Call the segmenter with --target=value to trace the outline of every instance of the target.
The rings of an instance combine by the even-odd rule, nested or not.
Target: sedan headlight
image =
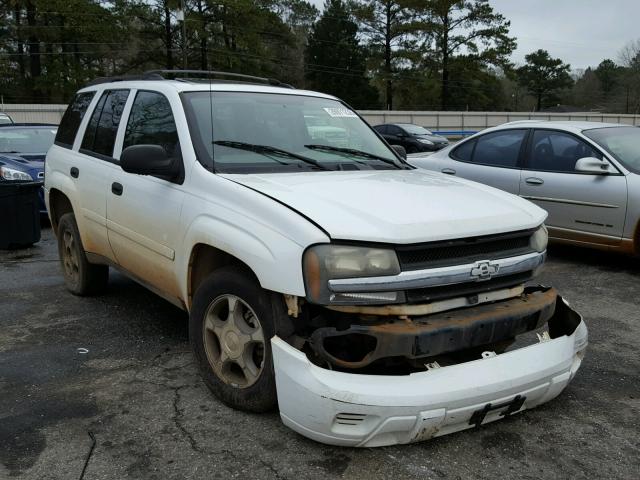
[[[397,275],[401,272],[396,252],[389,249],[339,245],[322,244],[311,247],[306,250],[303,259],[303,270],[307,296],[312,302],[321,304],[344,303],[394,303],[397,299],[397,292],[351,294],[345,293],[336,294],[331,292],[329,288],[329,280],[337,279]]]
[[[431,141],[427,139],[418,139],[418,141],[424,144],[429,145],[433,145],[435,144]]]
[[[536,230],[530,238],[530,244],[531,248],[538,252],[543,252],[546,250],[548,243],[548,232],[546,227],[544,224]]]
[[[5,180],[33,180],[31,176],[24,172],[17,170],[4,166],[0,166],[0,177]]]

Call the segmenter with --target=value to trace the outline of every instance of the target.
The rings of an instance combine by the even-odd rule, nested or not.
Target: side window
[[[558,172],[570,173],[575,171],[575,164],[580,158],[589,157],[594,157],[602,159],[602,154],[594,149],[586,143],[574,136],[566,133],[548,130],[535,130],[531,144],[530,156],[527,168],[531,170],[551,171]]]
[[[392,135],[400,135],[402,134],[402,130],[398,127],[394,125],[388,125],[387,128],[387,132],[385,133]]]
[[[93,153],[109,157],[113,156],[113,150],[118,127],[129,92],[129,90],[114,90],[110,91],[105,91],[96,106],[85,132],[81,146],[81,149],[89,153]]]
[[[454,149],[451,153],[451,157],[457,160],[465,162],[472,162],[472,157],[473,151],[476,143],[476,139],[469,141],[463,143],[459,146]]]
[[[84,92],[76,95],[62,117],[55,140],[56,144],[69,148],[73,145],[79,126],[96,92]]]
[[[177,130],[169,101],[165,96],[157,92],[139,91],[136,96],[131,109],[124,139],[123,149],[129,146],[143,144],[161,145],[170,157],[180,156],[180,151]]]
[[[386,134],[387,132],[387,128],[389,128],[385,125],[377,125],[379,126],[375,126],[374,128],[377,132],[381,134]]]
[[[526,130],[507,130],[490,133],[477,138],[475,147],[472,157],[472,162],[480,164],[502,167],[516,167],[523,142],[526,135]]]

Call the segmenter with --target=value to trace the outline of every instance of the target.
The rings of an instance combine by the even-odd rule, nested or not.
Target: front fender
[[[263,288],[277,292],[304,297],[305,292],[302,274],[302,255],[305,247],[282,235],[276,231],[257,223],[248,228],[205,214],[194,219],[186,233],[184,243],[184,258],[176,259],[179,263],[179,276],[185,280],[182,286],[183,299],[188,299],[189,261],[194,248],[199,244],[207,245],[221,250],[245,263],[254,273]]]

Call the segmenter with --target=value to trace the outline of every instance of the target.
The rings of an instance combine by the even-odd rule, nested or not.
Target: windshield
[[[10,128],[0,129],[0,153],[18,153],[31,154],[46,153],[53,144],[58,127],[53,127],[31,128]]]
[[[640,173],[640,128],[628,126],[630,127],[610,127],[594,129],[583,131],[584,135],[590,138],[598,144],[630,170],[636,173]]]
[[[402,124],[398,126],[400,126],[408,133],[414,135],[433,135],[433,133],[423,127],[411,124]]]
[[[199,159],[205,166],[218,172],[231,173],[364,169],[402,169],[402,165],[394,154],[354,112],[336,100],[297,95],[238,92],[185,92],[185,105],[189,115],[189,126]]]

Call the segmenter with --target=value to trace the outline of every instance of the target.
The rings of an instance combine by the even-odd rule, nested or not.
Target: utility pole
[[[176,14],[176,19],[182,22],[182,37],[183,69],[188,69],[187,54],[187,48],[186,25],[186,12],[185,1],[181,0],[180,4],[180,8]]]

